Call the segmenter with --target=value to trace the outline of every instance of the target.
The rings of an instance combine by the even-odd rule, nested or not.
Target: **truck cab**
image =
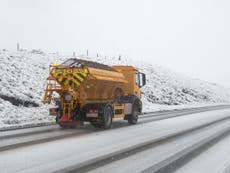
[[[141,98],[141,93],[140,88],[144,86],[146,83],[146,78],[145,74],[138,71],[138,69],[132,66],[113,66],[113,68],[120,72],[124,75],[125,78],[128,82],[123,88],[126,95],[135,95],[139,98]]]

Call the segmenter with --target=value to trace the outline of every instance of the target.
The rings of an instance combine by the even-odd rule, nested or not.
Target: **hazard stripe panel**
[[[51,71],[51,75],[56,78],[56,79],[59,83],[63,83],[63,85],[68,86],[66,85],[70,85],[71,81],[72,82],[78,86],[80,86],[80,82],[81,84],[84,80],[84,77],[86,77],[88,73],[87,69],[54,69]]]

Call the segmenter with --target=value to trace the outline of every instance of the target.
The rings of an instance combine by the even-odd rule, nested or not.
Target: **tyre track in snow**
[[[2,131],[0,135],[0,151],[3,151],[24,146],[42,143],[60,139],[63,139],[73,137],[81,137],[82,135],[86,135],[94,132],[103,131],[99,129],[94,129],[91,125],[87,124],[81,128],[81,127],[73,129],[61,129],[59,126],[55,125],[46,126],[30,128],[15,130],[6,131]],[[138,125],[149,122],[178,117],[196,113],[214,110],[229,108],[230,105],[223,105],[219,106],[212,106],[186,109],[163,112],[158,112],[146,113],[140,116]],[[115,121],[113,124],[112,129],[120,128],[128,126],[127,122],[122,120],[123,121]]]
[[[123,149],[117,152],[111,153],[102,157],[98,157],[97,159],[90,160],[85,163],[78,165],[66,168],[58,171],[68,173],[72,173],[76,172],[83,173],[92,171],[93,172],[99,172],[102,170],[106,172],[103,167],[114,162],[115,162],[147,150],[152,149],[161,145],[164,145],[165,143],[169,143],[185,136],[193,135],[191,134],[196,133],[202,132],[202,130],[207,130],[207,128],[211,128],[224,125],[221,129],[197,142],[181,150],[176,152],[169,156],[165,157],[165,159],[141,171],[141,173],[169,173],[175,171],[179,167],[186,163],[196,155],[203,151],[220,140],[226,136],[230,134],[230,117],[226,117],[194,128],[189,128],[183,131],[171,134],[162,138],[156,139],[149,141],[133,146],[129,148]],[[132,166],[132,162],[131,158],[129,162]],[[111,172],[116,172],[117,170],[113,171],[110,168]],[[95,170],[100,167],[102,169]],[[124,168],[120,168],[121,171]],[[120,172],[125,172],[124,170]]]
[[[223,139],[227,136],[230,135],[230,126],[226,127],[222,130],[217,132],[212,135],[205,138],[191,146],[181,151],[174,154],[173,156],[169,157],[163,161],[146,169],[140,173],[148,173],[152,172],[157,173],[171,173],[176,171],[176,170],[184,165],[201,153],[205,151],[209,148],[214,145],[218,142]],[[229,121],[229,119],[227,120],[226,118],[226,121]]]
[[[156,116],[170,115],[173,113],[184,113],[187,111],[194,111],[194,113],[197,112],[203,111],[216,110],[220,109],[229,108],[230,106],[229,104],[225,104],[227,105],[222,105],[206,106],[200,107],[188,108],[176,109],[168,110],[158,111],[148,112],[144,112],[138,117],[142,118]],[[32,129],[42,127],[49,127],[51,126],[56,127],[56,123],[54,122],[46,122],[48,123],[43,122],[45,123],[32,124],[28,124],[19,126],[5,127],[0,127],[0,132],[14,131],[17,130],[28,129]],[[161,117],[159,117],[160,120],[160,118],[164,119]]]

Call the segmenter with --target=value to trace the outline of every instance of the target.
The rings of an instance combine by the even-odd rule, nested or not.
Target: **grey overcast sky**
[[[158,64],[194,78],[198,78],[217,83],[230,87],[230,0],[0,0],[0,49],[16,49],[16,42],[19,42],[23,48],[28,49],[39,48],[46,51],[72,52],[83,53],[88,49],[91,54],[97,52],[109,56],[117,56],[120,54],[124,57],[145,61],[154,64]]]

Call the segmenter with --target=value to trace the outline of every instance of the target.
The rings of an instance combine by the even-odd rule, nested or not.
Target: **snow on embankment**
[[[46,79],[48,75],[48,68],[51,63],[61,62],[71,57],[72,56],[63,56],[56,53],[44,53],[40,51],[32,50],[34,51],[22,51],[12,52],[4,50],[0,50],[0,127],[3,126],[17,125],[33,123],[40,123],[54,121],[54,118],[48,116],[47,107],[42,105],[42,99],[46,82]],[[171,72],[161,67],[141,62],[127,61],[126,59],[118,60],[118,58],[98,57],[90,58],[81,56],[81,58],[91,60],[110,65],[115,65],[119,64],[126,65],[134,65],[147,75],[147,82],[146,86],[142,88],[143,96],[143,101],[144,111],[153,111],[157,109],[176,107],[180,106],[185,107],[188,105],[201,104],[221,103],[230,102],[230,92],[226,89],[218,85],[193,79],[190,79]]]

